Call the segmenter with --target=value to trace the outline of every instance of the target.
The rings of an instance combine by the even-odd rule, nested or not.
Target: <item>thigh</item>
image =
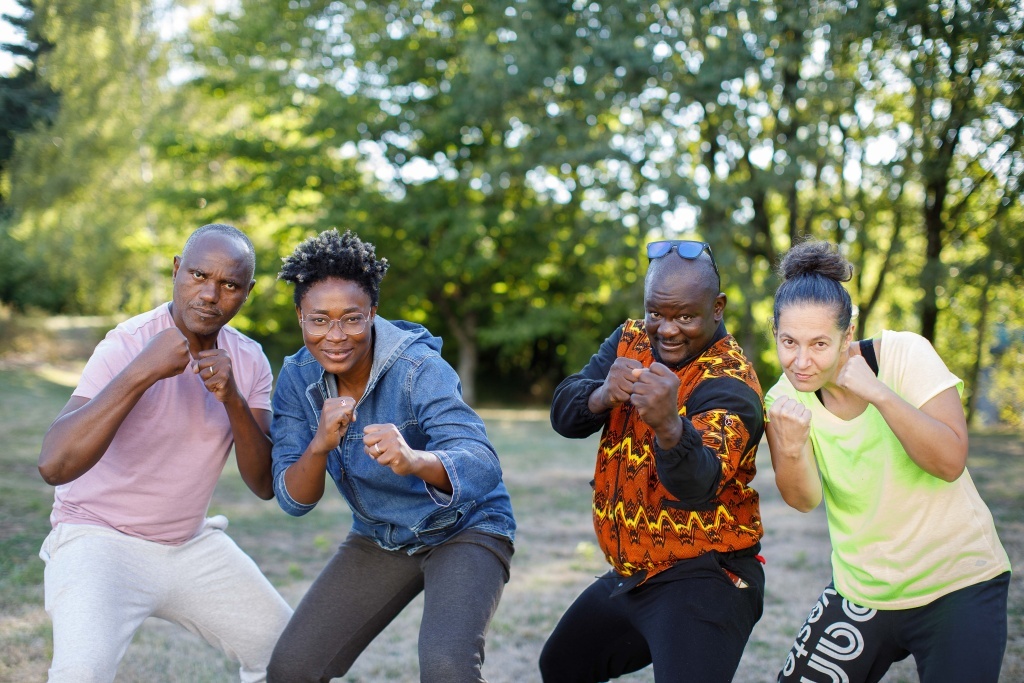
[[[760,592],[755,587],[737,588],[720,570],[712,573],[684,577],[640,586],[625,596],[629,601],[631,621],[644,636],[650,650],[655,679],[661,683],[672,681],[700,681],[704,683],[727,683],[732,680],[750,634],[761,613],[762,601]]]
[[[484,681],[480,671],[484,660],[485,635],[509,577],[509,568],[513,547],[507,539],[468,530],[425,554],[422,563],[424,574],[424,608],[419,637],[420,681],[448,683],[466,681]]]
[[[40,554],[46,563],[44,574],[44,603],[53,623],[53,657],[49,681],[81,683],[113,681],[116,670],[136,630],[153,611],[162,596],[162,588],[152,570],[160,561],[151,554],[163,550],[155,544],[128,537],[112,530],[84,525],[59,524],[45,541]]]
[[[169,549],[165,569],[174,582],[174,590],[168,594],[155,615],[182,626],[201,637],[239,663],[242,682],[261,681],[278,637],[290,618],[292,610],[263,574],[252,559],[235,544],[221,529],[207,526],[193,541]]]
[[[908,656],[909,652],[898,645],[894,639],[892,613],[865,608],[850,602],[837,593],[831,583],[822,593],[800,630],[778,678],[780,682],[790,682],[826,680],[842,680],[851,683],[874,683],[880,680],[892,664]]]
[[[994,683],[998,680],[1007,639],[1007,597],[1010,575],[1008,572],[991,580],[961,589],[938,599],[926,606],[901,612],[898,633],[915,658],[922,683],[952,683],[970,680],[974,683]]]
[[[343,675],[366,647],[423,588],[423,580],[419,560],[404,553],[383,550],[370,540],[355,533],[351,533],[305,594],[274,650],[267,680],[294,683],[301,681],[326,681]]]
[[[618,579],[610,573],[599,578],[580,595],[567,610],[544,645],[540,658],[540,666],[543,680],[548,683],[590,683],[608,680],[643,668],[651,663],[651,655],[646,642],[641,633],[631,623],[623,596],[610,597]]]

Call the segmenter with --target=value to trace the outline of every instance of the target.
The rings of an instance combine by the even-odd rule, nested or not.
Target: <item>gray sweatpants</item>
[[[481,668],[484,658],[485,634],[509,576],[509,565],[514,546],[507,539],[468,530],[435,547],[410,555],[401,551],[386,551],[364,536],[351,533],[306,593],[276,646],[268,671],[268,681],[282,683],[325,682],[345,674],[368,644],[419,594],[424,592],[424,604],[418,646],[421,682],[430,683],[455,683],[482,682]]]
[[[256,683],[266,680],[265,669],[278,636],[287,623],[292,611],[250,558],[224,532],[228,519],[219,516],[210,518],[198,536],[181,545],[171,546],[136,538],[110,529],[91,525],[59,524],[45,539],[39,555],[46,563],[44,577],[45,607],[53,623],[54,654],[49,674],[49,683],[108,683],[114,680],[118,666],[139,626],[151,615],[180,625],[201,637],[239,663],[242,683]]]

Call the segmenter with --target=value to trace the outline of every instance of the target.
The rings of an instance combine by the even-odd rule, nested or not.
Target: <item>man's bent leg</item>
[[[611,573],[599,578],[579,596],[564,614],[545,644],[540,657],[540,667],[543,680],[547,683],[591,683],[608,680],[641,669],[651,663],[650,651],[643,637],[629,620],[623,596],[609,597],[619,580]]]
[[[44,603],[53,624],[53,658],[48,679],[50,683],[108,683],[114,680],[117,668],[136,630],[150,614],[161,597],[162,587],[151,576],[162,548],[157,544],[130,537],[109,529],[86,525],[59,524],[44,541],[40,554],[46,565],[44,576]]]
[[[260,683],[266,680],[266,669],[276,642],[291,616],[292,610],[251,559],[222,531],[223,527],[213,520],[197,537],[182,545],[168,548],[167,561],[164,568],[166,579],[174,588],[154,615],[178,624],[199,635],[239,664],[240,680],[244,683]]]
[[[724,576],[702,574],[640,586],[621,598],[628,601],[631,620],[642,633],[651,651],[655,678],[660,683],[699,681],[703,683],[729,683],[734,676],[750,633],[761,614],[761,595],[755,586],[739,588]]]

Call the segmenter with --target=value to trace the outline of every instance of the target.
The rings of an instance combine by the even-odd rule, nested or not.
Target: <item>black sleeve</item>
[[[620,325],[603,343],[584,368],[579,372],[564,379],[555,389],[550,410],[551,425],[557,433],[568,438],[584,438],[600,430],[607,420],[608,413],[595,414],[590,411],[588,405],[589,397],[604,381],[617,356],[617,349],[624,328]]]
[[[683,430],[680,442],[671,449],[662,449],[656,445],[656,465],[659,478],[667,490],[688,508],[697,508],[706,505],[719,495],[722,489],[735,474],[740,459],[750,446],[759,442],[764,432],[764,414],[761,396],[742,381],[729,377],[720,377],[702,382],[694,391],[687,402],[687,417],[682,417]],[[705,444],[702,432],[695,427],[691,419],[699,419],[700,415],[711,411],[726,413],[720,419],[738,420],[745,428],[748,438],[735,452],[729,452],[725,437],[709,439],[717,448]]]

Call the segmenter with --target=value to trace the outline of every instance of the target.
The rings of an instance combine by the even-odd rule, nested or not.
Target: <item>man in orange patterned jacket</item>
[[[726,299],[709,245],[702,242],[671,240],[646,245],[650,263],[645,282],[645,319],[625,321],[604,343],[582,371],[567,378],[555,390],[551,411],[552,426],[563,436],[580,439],[603,429],[594,473],[593,518],[598,543],[613,569],[588,587],[567,610],[545,645],[539,662],[543,678],[547,683],[604,682],[652,664],[656,681],[730,682],[750,633],[762,613],[764,578],[759,551],[762,533],[757,492],[748,485],[754,477],[756,449],[764,430],[762,392],[753,367],[722,322]]]

